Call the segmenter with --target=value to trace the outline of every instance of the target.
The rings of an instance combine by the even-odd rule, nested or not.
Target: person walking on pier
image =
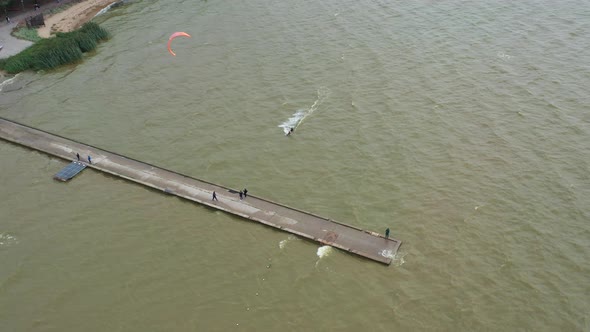
[[[243,191],[244,198],[248,197],[247,196],[247,193],[248,191],[245,187]]]
[[[92,164],[91,157],[92,156],[88,155],[88,163],[91,164]]]
[[[213,191],[212,198],[213,201],[218,201],[217,196],[215,191]]]
[[[243,198],[243,193],[241,190],[239,193],[240,200],[244,199]]]
[[[77,160],[80,161],[80,157],[79,153],[76,153]]]
[[[385,237],[388,238],[389,238],[390,230],[388,227],[385,232]]]

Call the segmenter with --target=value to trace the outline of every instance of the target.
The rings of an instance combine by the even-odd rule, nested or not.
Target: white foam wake
[[[309,109],[300,109],[295,112],[289,119],[279,125],[278,127],[283,128],[284,133],[288,134],[292,127],[295,130],[302,124],[305,119],[318,109],[322,102],[326,99],[330,92],[328,88],[322,87],[317,90],[317,98]]]
[[[289,118],[289,119],[277,127],[282,127],[285,134],[285,136],[289,132],[291,128],[295,129],[301,120],[305,117],[306,111],[307,110],[300,109]]]

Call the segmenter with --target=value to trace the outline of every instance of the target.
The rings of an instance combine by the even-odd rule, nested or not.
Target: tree
[[[5,15],[7,12],[7,8],[12,1],[13,0],[0,0],[0,8]]]

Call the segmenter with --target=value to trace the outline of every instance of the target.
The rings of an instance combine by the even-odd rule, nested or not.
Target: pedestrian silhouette
[[[248,191],[245,187],[243,191],[244,198],[248,197],[247,196]]]
[[[88,161],[90,165],[92,163],[91,158],[90,154],[89,156],[88,154]]]
[[[80,156],[78,152],[76,155],[77,156],[77,160],[80,161]]]
[[[385,237],[388,238],[389,238],[390,230],[388,227],[385,232]]]
[[[239,193],[240,200],[244,199],[243,198],[243,193],[241,190]]]
[[[212,198],[212,200],[217,201],[218,201],[217,196],[215,191],[213,191]]]

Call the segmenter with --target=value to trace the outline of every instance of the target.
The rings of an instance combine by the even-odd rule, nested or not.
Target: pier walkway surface
[[[75,160],[77,152],[82,156],[92,156],[92,163],[86,167],[110,174],[192,201],[279,229],[323,244],[328,245],[389,265],[402,242],[398,240],[384,237],[379,234],[347,225],[303,211],[251,195],[242,200],[228,188],[184,175],[107,151],[17,123],[0,117],[0,138],[27,147],[70,161]],[[218,201],[212,201],[213,190],[217,195]]]

